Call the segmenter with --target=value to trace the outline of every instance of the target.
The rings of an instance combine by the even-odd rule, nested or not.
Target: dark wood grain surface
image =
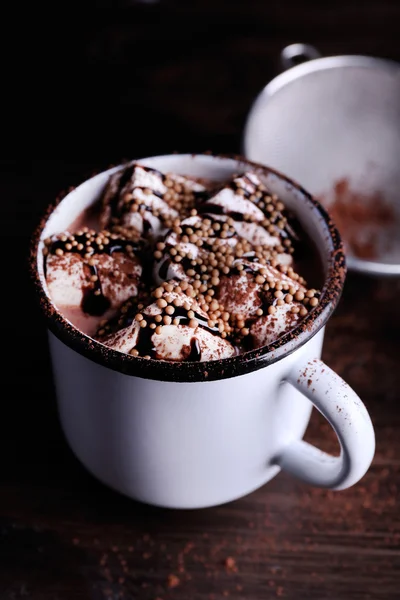
[[[15,56],[36,79],[33,85],[20,75],[13,83],[9,111],[4,114],[0,188],[3,208],[2,239],[5,252],[2,264],[2,348],[6,355],[3,362],[0,450],[0,600],[68,600],[222,600],[226,598],[248,600],[291,599],[393,600],[400,597],[400,448],[399,281],[349,276],[340,306],[327,327],[323,359],[352,385],[367,405],[376,428],[377,448],[373,465],[362,481],[351,489],[337,493],[311,488],[281,474],[259,491],[226,506],[199,511],[168,511],[142,506],[106,489],[85,472],[66,445],[58,423],[43,323],[35,306],[25,268],[28,238],[41,212],[59,190],[118,159],[172,151],[238,151],[245,117],[254,96],[277,71],[281,47],[296,40],[314,43],[324,54],[363,53],[400,60],[399,42],[400,6],[397,0],[332,2],[247,0],[243,2],[163,0],[156,2],[107,2],[63,5],[48,27],[38,18],[33,45],[18,35]],[[326,423],[314,413],[306,438],[328,451],[336,451],[336,440]]]

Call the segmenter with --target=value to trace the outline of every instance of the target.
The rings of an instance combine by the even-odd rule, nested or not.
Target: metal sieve
[[[288,69],[270,82],[257,97],[250,111],[244,133],[244,152],[247,158],[266,164],[295,179],[322,202],[332,213],[342,234],[347,251],[349,269],[378,274],[400,274],[400,65],[391,61],[365,56],[339,56],[320,58],[318,50],[306,44],[294,44],[284,49],[281,56],[283,69]]]

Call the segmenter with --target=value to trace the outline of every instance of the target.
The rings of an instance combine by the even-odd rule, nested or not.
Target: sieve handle
[[[289,69],[301,63],[322,57],[318,49],[313,46],[308,44],[298,43],[294,43],[284,48],[281,53],[281,66],[283,70]]]

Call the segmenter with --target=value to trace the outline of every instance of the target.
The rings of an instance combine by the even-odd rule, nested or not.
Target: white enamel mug
[[[312,484],[340,490],[353,485],[364,475],[372,460],[375,446],[373,427],[365,407],[352,389],[320,360],[325,324],[339,300],[345,276],[344,259],[341,242],[336,229],[321,206],[296,184],[273,170],[244,160],[203,155],[168,155],[139,161],[158,170],[223,180],[249,168],[255,169],[272,193],[276,193],[297,216],[318,250],[324,269],[326,282],[317,307],[310,312],[299,327],[270,346],[222,361],[176,363],[144,359],[119,353],[82,334],[57,311],[48,294],[44,276],[42,252],[44,238],[67,229],[81,211],[98,199],[113,169],[95,176],[72,191],[46,217],[37,232],[32,247],[32,270],[37,290],[50,332],[50,346],[61,424],[72,450],[90,472],[107,485],[135,499],[154,505],[175,508],[198,508],[221,504],[240,497],[263,485],[283,469]],[[302,440],[313,405],[323,414],[337,434],[342,449],[339,457],[330,456]]]

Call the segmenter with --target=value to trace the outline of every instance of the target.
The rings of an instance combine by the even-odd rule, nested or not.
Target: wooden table
[[[165,511],[139,505],[106,489],[85,472],[66,445],[57,418],[43,323],[34,304],[25,269],[27,241],[39,214],[60,188],[79,181],[93,169],[120,159],[174,150],[238,151],[245,116],[255,94],[278,69],[278,51],[286,44],[298,40],[317,44],[324,53],[368,53],[400,59],[397,35],[400,12],[398,1],[365,2],[362,11],[357,3],[283,2],[272,4],[254,0],[226,3],[221,0],[181,2],[162,0],[158,3],[121,3],[114,12],[103,1],[91,16],[66,12],[56,28],[39,28],[36,45],[26,49],[27,64],[36,67],[37,83],[28,90],[32,111],[17,113],[23,136],[3,149],[0,187],[5,215],[3,237],[6,253],[2,264],[4,287],[3,347],[7,354],[3,378],[1,453],[0,534],[0,600],[65,600],[154,600],[291,599],[393,600],[400,597],[400,372],[398,354],[400,334],[399,281],[349,276],[340,306],[327,328],[323,359],[352,385],[366,403],[376,428],[377,448],[373,465],[362,481],[351,489],[336,493],[313,489],[282,474],[256,493],[223,507],[199,511]],[[314,413],[306,438],[328,451],[337,451],[335,439],[326,423]],[[27,91],[20,80],[15,106]],[[56,70],[47,61],[50,53],[58,59]]]

